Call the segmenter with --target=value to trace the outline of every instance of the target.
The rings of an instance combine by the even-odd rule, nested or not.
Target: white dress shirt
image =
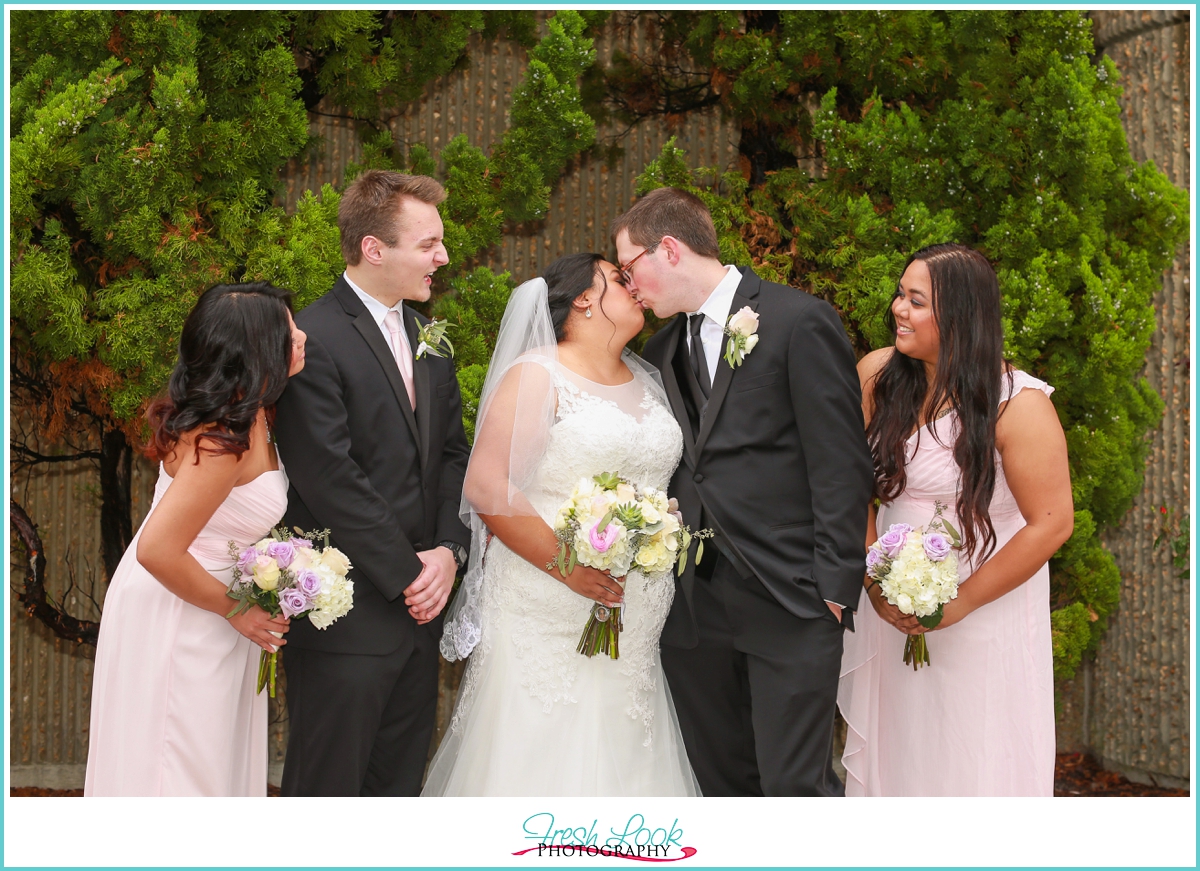
[[[403,299],[390,308],[361,289],[344,272],[343,276],[347,283],[364,304],[379,328],[388,348],[392,349],[392,335],[384,321],[389,311],[396,311],[400,316],[402,325],[404,322]],[[412,352],[407,333],[406,327],[400,331],[401,340],[411,357]]]
[[[715,384],[717,366],[719,361],[725,326],[728,320],[734,297],[742,278],[741,274],[733,265],[726,265],[727,273],[710,294],[698,311],[688,313],[689,318],[695,314],[703,314],[705,318],[700,331],[702,346],[709,373],[709,384]],[[689,353],[691,349],[691,334],[689,329],[686,333]]]

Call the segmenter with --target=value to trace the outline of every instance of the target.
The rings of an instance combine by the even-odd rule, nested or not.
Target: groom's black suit
[[[686,315],[679,315],[648,341],[643,357],[661,370],[669,402],[684,432],[685,453],[669,487],[689,526],[717,531],[699,568],[692,563],[678,582],[676,598],[662,635],[663,661],[692,763],[704,795],[817,795],[842,793],[831,767],[832,728],[843,632],[824,600],[844,605],[842,623],[849,629],[862,586],[868,501],[872,491],[872,459],[865,439],[855,358],[841,322],[831,306],[809,294],[762,279],[745,268],[730,313],[747,306],[759,313],[759,342],[735,371],[724,359],[724,344],[708,400],[704,399],[688,356]]]
[[[325,630],[316,630],[306,619],[293,623],[284,649],[289,717],[289,741],[282,788],[284,795],[417,795],[436,717],[438,653],[442,617],[419,626],[405,607],[403,592],[424,568],[416,554],[449,540],[469,547],[470,533],[457,517],[469,449],[461,422],[461,398],[452,360],[426,355],[414,362],[415,414],[394,356],[374,318],[342,277],[331,291],[296,315],[297,325],[307,333],[306,366],[291,381],[277,405],[276,426],[279,450],[291,483],[285,523],[305,530],[330,528],[332,544],[344,551],[353,564],[354,600],[352,611]],[[417,348],[417,323],[427,320],[406,308],[402,318],[411,348]]]

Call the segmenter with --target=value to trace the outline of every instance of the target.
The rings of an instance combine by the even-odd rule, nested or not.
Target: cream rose
[[[274,559],[264,555],[256,558],[252,571],[252,575],[257,586],[266,591],[271,591],[276,589],[280,575],[280,571]]]
[[[321,555],[321,563],[337,575],[346,575],[352,566],[347,556],[338,549],[330,547],[324,550]]]
[[[727,326],[733,332],[745,336],[751,336],[758,331],[759,317],[749,306],[745,306],[729,318]],[[748,348],[753,346],[748,344]]]

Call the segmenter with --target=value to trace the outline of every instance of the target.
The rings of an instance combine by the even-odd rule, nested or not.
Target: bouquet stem
[[[929,665],[930,661],[926,637],[924,633],[917,635],[909,635],[906,640],[903,658],[903,662],[907,665],[911,664],[915,671],[923,665]]]
[[[269,698],[275,698],[276,692],[277,659],[278,655],[277,651],[271,652],[263,650],[261,651],[257,685],[257,693],[261,693],[264,687],[269,687]]]
[[[619,634],[622,629],[621,610],[619,606],[611,609],[603,605],[597,604],[592,607],[591,614],[582,635],[576,651],[590,658],[598,653],[608,654],[611,659],[619,659]]]

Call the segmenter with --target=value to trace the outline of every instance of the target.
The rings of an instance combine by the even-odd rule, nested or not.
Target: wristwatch
[[[468,552],[462,545],[456,542],[448,540],[438,542],[438,546],[448,548],[453,555],[456,563],[456,570],[461,572],[466,565],[468,560]]]

